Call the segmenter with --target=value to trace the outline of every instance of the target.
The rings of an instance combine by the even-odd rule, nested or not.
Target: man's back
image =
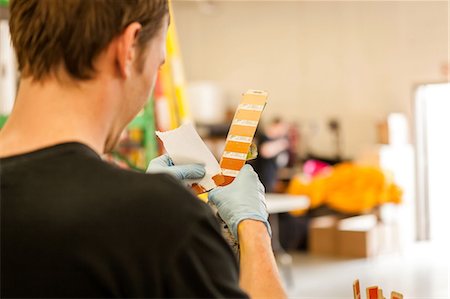
[[[234,297],[246,296],[237,286],[239,278],[237,266],[231,251],[221,236],[218,225],[208,207],[197,199],[172,178],[166,175],[150,175],[122,170],[106,163],[90,148],[79,143],[64,143],[29,153],[1,159],[1,297],[8,297]],[[213,278],[207,273],[216,273]]]

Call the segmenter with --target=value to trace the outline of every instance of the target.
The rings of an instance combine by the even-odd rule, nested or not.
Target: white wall
[[[347,156],[354,156],[362,148],[376,142],[375,123],[390,112],[403,112],[411,115],[412,92],[415,84],[423,82],[442,81],[446,79],[441,70],[442,66],[448,59],[448,3],[427,1],[411,2],[352,2],[216,1],[209,1],[211,10],[207,13],[200,4],[204,1],[173,1],[175,17],[188,81],[207,80],[215,81],[226,90],[233,104],[237,103],[242,92],[250,88],[269,90],[270,100],[264,117],[282,115],[291,120],[299,120],[303,125],[317,119],[322,127],[328,117],[338,117],[342,122],[344,133],[344,151]],[[316,153],[330,154],[330,142],[324,133],[314,139]]]

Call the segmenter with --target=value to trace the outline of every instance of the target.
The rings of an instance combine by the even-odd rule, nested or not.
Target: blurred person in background
[[[276,118],[272,119],[269,124],[257,132],[257,141],[258,155],[252,163],[261,181],[265,187],[267,192],[273,192],[278,178],[278,170],[288,165],[290,156],[289,151],[290,145],[288,137],[289,129],[289,124],[277,116]]]
[[[294,167],[297,159],[296,155],[299,138],[298,130],[295,124],[290,124],[279,117],[274,117],[269,124],[261,129],[257,134],[258,157],[252,163],[261,181],[266,188],[266,192],[277,192],[277,186],[279,170],[285,167]],[[285,249],[305,249],[306,245],[308,224],[308,218],[304,216],[294,216],[289,213],[279,213],[277,217],[278,221],[278,238],[281,246]]]

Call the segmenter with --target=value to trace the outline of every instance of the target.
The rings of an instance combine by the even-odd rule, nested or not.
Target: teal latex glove
[[[167,173],[175,177],[180,180],[193,180],[200,179],[204,177],[206,172],[204,166],[199,164],[195,164],[175,165],[169,156],[166,154],[151,160],[147,169],[146,173]]]
[[[250,165],[244,165],[238,175],[232,183],[224,187],[218,187],[210,191],[208,197],[211,202],[217,207],[219,215],[227,225],[235,238],[238,239],[237,229],[240,222],[246,219],[258,220],[265,224],[270,236],[271,234],[271,228],[268,219],[268,215],[265,197],[265,190],[256,173]]]

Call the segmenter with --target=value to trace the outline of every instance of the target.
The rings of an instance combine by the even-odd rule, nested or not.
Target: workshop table
[[[269,220],[271,224],[272,232],[272,245],[276,259],[280,267],[280,271],[284,278],[288,287],[292,287],[294,284],[292,272],[292,258],[282,247],[279,240],[279,219],[278,214],[293,211],[293,210],[306,209],[309,207],[310,203],[309,198],[305,196],[273,193],[267,193],[266,196],[267,208],[269,215]]]
[[[274,214],[293,211],[294,210],[303,209],[307,209],[310,204],[308,197],[300,195],[294,195],[278,193],[266,193],[267,211],[268,209],[269,214]]]

